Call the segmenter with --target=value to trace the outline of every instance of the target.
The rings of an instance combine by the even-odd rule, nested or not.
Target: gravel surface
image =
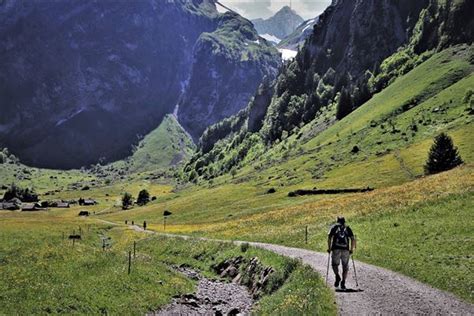
[[[439,290],[408,277],[389,270],[361,262],[355,261],[360,292],[335,292],[336,300],[340,315],[464,315],[474,315],[474,305],[462,301],[450,293]],[[250,245],[271,251],[284,256],[301,259],[304,263],[309,265],[316,271],[325,278],[327,270],[328,254],[302,249],[270,244],[254,242],[249,242]],[[351,262],[349,275],[346,284],[348,289],[357,289]],[[328,285],[333,289],[334,277],[330,267]],[[171,237],[192,238],[187,236],[164,234]],[[212,240],[204,238],[199,238],[203,240]],[[243,243],[243,241],[236,241],[236,243]]]
[[[196,294],[187,294],[174,298],[171,304],[156,312],[148,315],[157,315],[159,316],[172,315],[250,315],[253,302],[253,300],[246,287],[231,283],[227,283],[219,281],[210,280],[201,276],[194,271],[188,268],[178,268],[178,270],[190,278],[199,280]]]
[[[356,261],[355,263],[359,286],[362,292],[335,292],[340,315],[371,315],[376,314],[389,315],[474,315],[474,306],[461,301],[452,295],[419,282],[413,279],[385,269]],[[299,258],[325,277],[328,259],[328,255],[307,250],[262,243],[250,243],[250,244],[288,257]],[[351,268],[346,285],[348,288],[357,289],[351,264]],[[328,285],[332,288],[334,281],[334,275],[330,267]]]

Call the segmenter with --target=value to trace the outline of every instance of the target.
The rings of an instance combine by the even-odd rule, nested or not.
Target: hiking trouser
[[[350,254],[349,250],[341,249],[334,249],[331,254],[332,264],[333,267],[337,267],[342,263],[343,272],[344,271],[348,271],[349,267],[349,264]]]

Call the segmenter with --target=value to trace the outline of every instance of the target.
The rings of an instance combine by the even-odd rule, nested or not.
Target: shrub
[[[133,205],[133,199],[131,194],[127,192],[123,194],[122,201],[122,209],[125,210],[129,208],[129,207]]]
[[[23,189],[13,183],[7,190],[4,195],[3,199],[6,201],[16,198],[22,201],[23,202],[35,202],[39,201],[38,196],[34,190],[29,188],[27,188]]]
[[[240,246],[241,252],[245,252],[247,251],[249,247],[249,243],[242,243]]]
[[[143,206],[149,203],[150,201],[150,195],[148,191],[144,189],[140,191],[138,196],[137,199],[137,203],[139,206]]]

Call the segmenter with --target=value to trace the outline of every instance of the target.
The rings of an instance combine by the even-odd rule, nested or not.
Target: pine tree
[[[346,116],[351,113],[352,109],[352,104],[351,97],[347,89],[343,87],[341,91],[341,93],[337,107],[336,119],[340,120],[342,119]]]
[[[434,139],[434,143],[431,148],[429,154],[428,159],[425,166],[424,165],[425,174],[434,174],[452,169],[459,165],[463,163],[463,162],[458,152],[458,150],[453,144],[452,138],[443,132]]]

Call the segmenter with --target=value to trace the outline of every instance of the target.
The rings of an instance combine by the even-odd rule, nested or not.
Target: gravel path
[[[474,306],[463,302],[450,294],[433,288],[410,278],[388,270],[356,261],[355,262],[359,285],[363,292],[335,292],[340,315],[366,315],[370,314],[395,315],[474,315]],[[324,277],[326,274],[328,255],[307,250],[262,243],[250,243],[251,245],[271,251],[288,257],[299,258],[305,263],[312,267]],[[346,284],[348,288],[357,289],[353,276],[353,271],[351,270]],[[332,271],[330,270],[328,286],[332,286],[334,279]]]
[[[461,301],[452,294],[439,290],[408,277],[383,268],[360,262],[355,260],[359,286],[364,291],[358,292],[335,292],[336,299],[340,315],[395,315],[474,315],[474,305]],[[309,265],[322,276],[326,276],[328,254],[303,249],[286,247],[278,245],[254,242],[249,242],[250,245],[271,251],[284,256],[301,259],[304,263]],[[350,289],[357,289],[351,263],[351,268],[346,285]],[[331,288],[334,281],[333,273],[330,268],[328,284]],[[164,234],[171,237],[192,238],[187,236]],[[140,227],[131,227],[140,232]],[[204,238],[199,238],[203,240],[212,240]],[[241,240],[235,243],[243,243]]]

